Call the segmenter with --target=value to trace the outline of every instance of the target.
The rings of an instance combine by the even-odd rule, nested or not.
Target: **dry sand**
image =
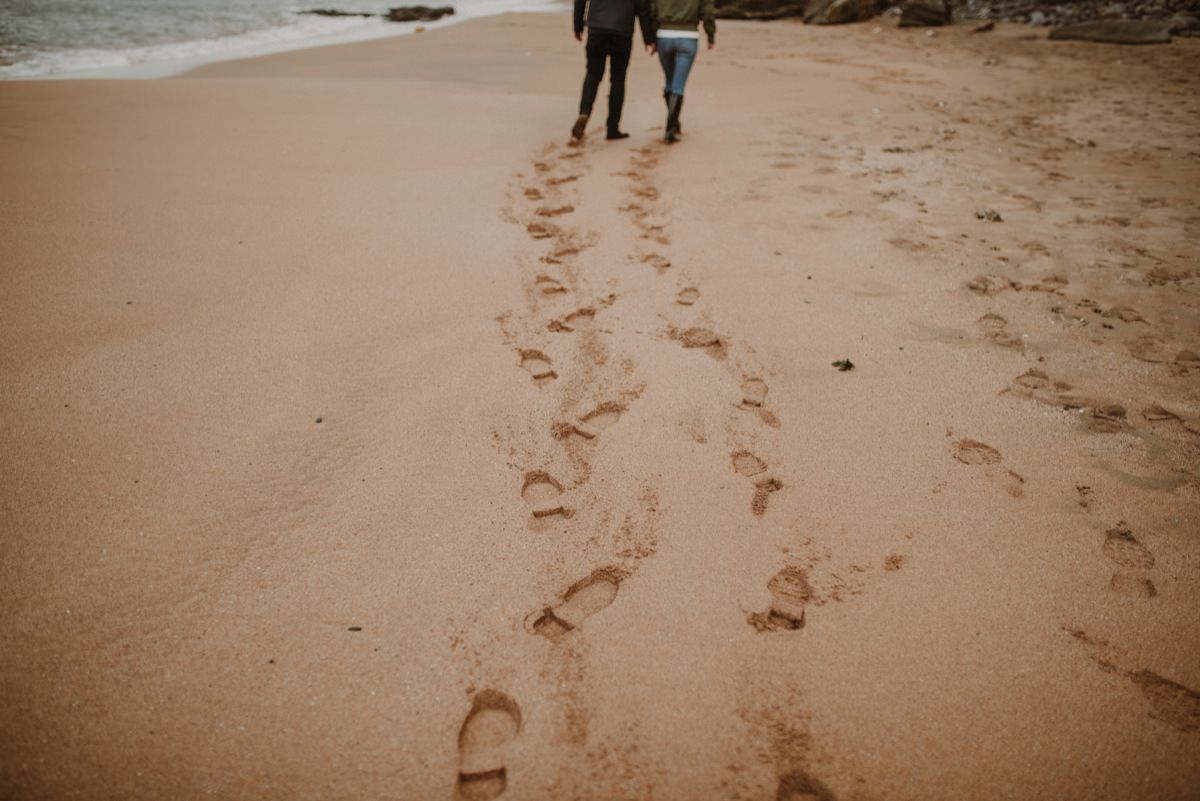
[[[0,797],[18,799],[786,799],[1179,799],[1200,797],[1200,314],[1200,41],[1143,49],[1047,42],[1025,29],[898,31],[889,22],[820,30],[793,24],[722,24],[718,50],[702,54],[690,85],[681,144],[662,146],[658,64],[638,52],[630,78],[626,142],[565,147],[583,62],[562,15],[497,17],[418,36],[215,65],[169,81],[1,84],[0,494]]]

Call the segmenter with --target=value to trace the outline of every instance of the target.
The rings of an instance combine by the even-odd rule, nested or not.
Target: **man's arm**
[[[708,45],[710,49],[715,45],[716,24],[715,19],[714,0],[701,0],[701,17],[706,35],[707,35]]]
[[[574,0],[573,25],[574,35],[577,40],[581,40],[585,24],[585,12],[586,0]]]
[[[636,11],[644,42],[647,47],[654,45],[656,41],[655,20],[654,8],[651,0],[635,0]]]

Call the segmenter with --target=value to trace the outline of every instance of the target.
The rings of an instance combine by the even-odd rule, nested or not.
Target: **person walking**
[[[714,49],[716,29],[713,0],[655,0],[655,18],[657,52],[665,75],[664,99],[667,109],[667,115],[664,140],[669,143],[677,142],[681,131],[680,117],[684,96],[684,88],[698,51],[699,35],[696,27],[702,22],[706,36],[708,49]]]
[[[655,51],[653,16],[649,0],[574,0],[573,24],[575,40],[583,42],[586,22],[586,72],[583,84],[579,113],[571,132],[573,140],[582,140],[604,74],[606,60],[610,69],[610,91],[609,95],[606,139],[615,140],[629,137],[619,127],[624,98],[626,73],[631,53],[635,15],[638,21],[647,51],[653,55]]]

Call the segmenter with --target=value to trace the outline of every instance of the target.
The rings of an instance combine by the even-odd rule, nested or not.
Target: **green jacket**
[[[701,21],[709,43],[715,42],[716,26],[714,12],[714,0],[653,0],[652,4],[657,29],[695,31]]]

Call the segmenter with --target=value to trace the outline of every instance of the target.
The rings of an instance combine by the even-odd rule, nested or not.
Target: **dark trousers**
[[[596,29],[588,29],[586,47],[587,66],[580,105],[580,115],[590,115],[604,74],[606,59],[611,61],[607,125],[608,131],[614,131],[619,127],[625,92],[625,79],[632,48],[632,35]]]

